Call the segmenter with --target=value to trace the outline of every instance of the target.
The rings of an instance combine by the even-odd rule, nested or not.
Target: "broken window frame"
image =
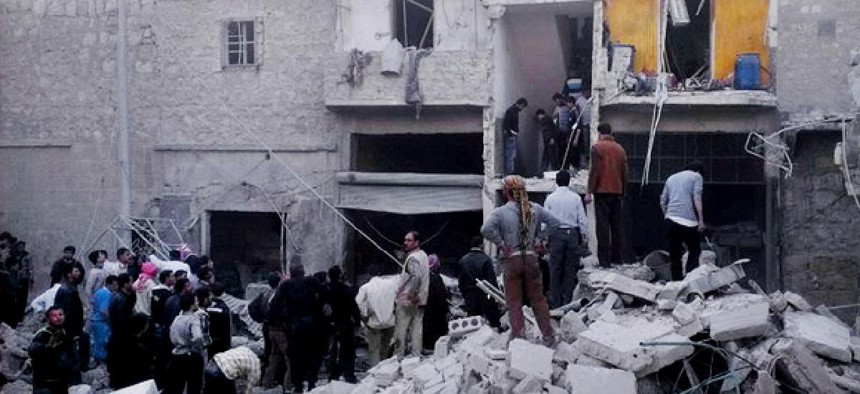
[[[258,68],[262,63],[263,48],[262,44],[263,40],[262,18],[237,18],[222,20],[220,40],[221,44],[221,59],[222,69],[237,69]],[[237,57],[235,63],[231,63],[231,54]],[[231,29],[234,25],[236,34],[231,34]]]
[[[399,15],[396,8],[393,14],[393,27],[394,35],[397,39],[402,41],[401,44],[405,47],[409,47],[409,34],[408,25],[409,27],[407,6],[411,6],[424,11],[430,14],[427,22],[422,30],[422,35],[419,41],[417,49],[432,48],[435,44],[432,36],[428,43],[427,39],[433,25],[435,14],[435,0],[432,3],[432,8],[420,3],[415,0],[393,0],[391,1],[400,3]],[[402,25],[403,33],[402,37],[396,32]]]

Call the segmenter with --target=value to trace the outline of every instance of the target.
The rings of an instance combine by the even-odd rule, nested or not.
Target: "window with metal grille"
[[[396,38],[406,47],[412,46],[418,48],[428,48],[433,47],[434,42],[433,33],[434,0],[394,0],[394,26],[396,34]]]
[[[224,52],[222,63],[224,67],[241,66],[257,66],[260,62],[260,22],[253,20],[232,20],[224,22],[223,34]]]

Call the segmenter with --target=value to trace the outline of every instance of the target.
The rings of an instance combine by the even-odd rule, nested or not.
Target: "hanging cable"
[[[847,139],[847,133],[846,120],[844,117],[841,122],[842,142],[842,161],[846,187],[848,194],[852,196],[856,206],[860,210],[860,198],[857,194],[857,191],[854,187],[852,176],[848,163],[848,159],[847,152],[848,148]]]

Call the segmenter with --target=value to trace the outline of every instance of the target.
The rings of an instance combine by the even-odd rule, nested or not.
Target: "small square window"
[[[260,64],[261,44],[261,21],[257,20],[228,20],[223,22],[222,29],[222,46],[223,50],[222,59],[222,66],[225,68],[251,66],[256,66]]]

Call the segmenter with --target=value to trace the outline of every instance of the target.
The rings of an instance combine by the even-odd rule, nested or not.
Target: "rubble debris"
[[[32,394],[33,390],[32,385],[28,383],[21,380],[16,380],[3,386],[2,390],[0,390],[0,394]]]
[[[783,295],[790,306],[800,311],[809,312],[813,310],[813,308],[804,298],[797,294],[789,291],[786,291]]]
[[[739,308],[720,312],[711,317],[710,332],[710,337],[717,341],[726,341],[763,335],[767,330],[770,324],[769,319],[770,303],[763,297],[760,302],[753,303]]]
[[[844,362],[850,362],[852,358],[850,346],[851,340],[849,329],[843,325],[837,324],[827,317],[807,312],[787,312],[784,317],[785,325],[784,333],[786,337],[793,338],[797,340],[813,352],[819,355]]]
[[[603,271],[595,271],[589,275],[589,282],[591,287],[596,288],[607,288],[615,291],[619,293],[627,294],[652,302],[656,300],[657,296],[660,291],[660,287],[645,281],[636,280],[620,274]]]
[[[709,265],[701,265],[691,272],[685,280],[687,284],[681,295],[685,297],[690,294],[695,294],[704,297],[704,295],[712,292],[724,286],[727,286],[745,277],[746,275],[743,269],[742,264],[749,261],[748,259],[742,259],[732,264],[708,273],[696,279],[689,281],[690,275],[696,272],[707,272],[715,268]]]
[[[115,394],[158,394],[159,392],[156,385],[154,380],[148,380],[119,390],[112,392]]]
[[[774,345],[774,350],[783,356],[776,361],[778,369],[780,365],[784,366],[793,380],[793,386],[811,393],[836,393],[840,391],[832,381],[823,366],[820,359],[816,358],[804,345],[794,341],[788,341]]]
[[[636,377],[631,373],[623,370],[594,367],[575,365],[569,365],[565,373],[566,387],[569,392],[573,392],[585,394],[613,393],[616,394],[635,394],[637,389],[636,382]]]
[[[511,375],[517,378],[524,379],[528,377],[533,377],[545,381],[549,381],[552,373],[552,366],[553,350],[544,346],[532,344],[522,339],[513,339],[509,345],[510,363],[510,369]]]

